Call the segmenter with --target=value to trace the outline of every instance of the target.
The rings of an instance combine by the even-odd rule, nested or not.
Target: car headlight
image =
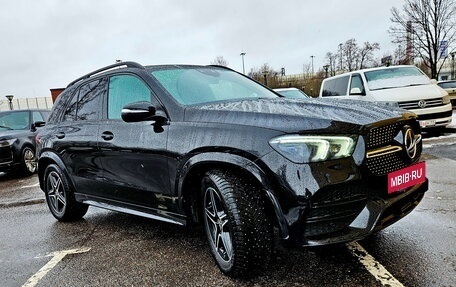
[[[273,149],[289,160],[295,163],[303,163],[318,162],[335,159],[344,158],[352,155],[356,144],[357,136],[311,136],[287,135],[275,138],[269,141],[269,143]]]
[[[452,101],[450,101],[450,97],[451,96],[447,95],[443,97],[442,100],[443,104],[448,104]]]
[[[18,138],[14,138],[12,139],[8,139],[0,140],[0,146],[3,147],[10,146],[14,144],[14,143],[17,139]]]

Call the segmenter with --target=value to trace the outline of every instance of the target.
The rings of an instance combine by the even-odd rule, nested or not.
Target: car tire
[[[35,173],[37,169],[37,162],[35,152],[33,148],[29,147],[24,147],[21,153],[21,158],[20,173],[23,175],[27,176],[31,175]]]
[[[81,219],[86,214],[88,209],[88,205],[82,203],[76,202],[73,191],[71,188],[66,176],[56,164],[51,164],[46,167],[44,175],[44,190],[47,204],[53,216],[60,221],[73,221]]]
[[[202,200],[204,227],[212,255],[221,271],[230,277],[248,277],[267,267],[271,259],[273,251],[273,230],[272,225],[266,216],[265,205],[259,189],[253,184],[241,177],[237,177],[227,171],[213,170],[206,173],[202,180]]]

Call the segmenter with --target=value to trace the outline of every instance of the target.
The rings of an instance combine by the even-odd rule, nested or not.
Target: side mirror
[[[353,87],[350,91],[350,95],[364,95],[364,94],[361,90],[360,88],[356,87],[354,89]]]
[[[144,101],[139,101],[141,102],[136,102],[128,104],[122,108],[121,115],[122,119],[126,122],[138,122],[142,121],[153,120],[162,122],[167,120],[166,115],[161,111],[156,109],[150,102]]]
[[[33,123],[32,122],[31,129],[33,131],[37,130],[35,129],[38,128],[45,126],[45,122],[43,121],[37,121]]]
[[[431,84],[437,84],[437,80],[435,79],[431,79]]]

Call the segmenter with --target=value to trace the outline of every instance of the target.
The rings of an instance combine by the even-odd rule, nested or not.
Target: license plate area
[[[419,121],[420,126],[423,128],[430,126],[434,126],[436,125],[436,121],[434,120],[421,120],[423,121]]]
[[[391,194],[420,183],[424,182],[426,178],[426,169],[425,162],[421,162],[405,168],[404,168],[394,172],[388,174],[388,194]]]

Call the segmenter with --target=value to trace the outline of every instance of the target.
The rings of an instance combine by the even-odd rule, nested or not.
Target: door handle
[[[112,132],[108,131],[106,131],[102,133],[101,136],[104,140],[108,141],[113,139],[114,136]]]
[[[63,139],[65,137],[65,133],[64,132],[60,132],[56,134],[56,137],[59,139]]]

